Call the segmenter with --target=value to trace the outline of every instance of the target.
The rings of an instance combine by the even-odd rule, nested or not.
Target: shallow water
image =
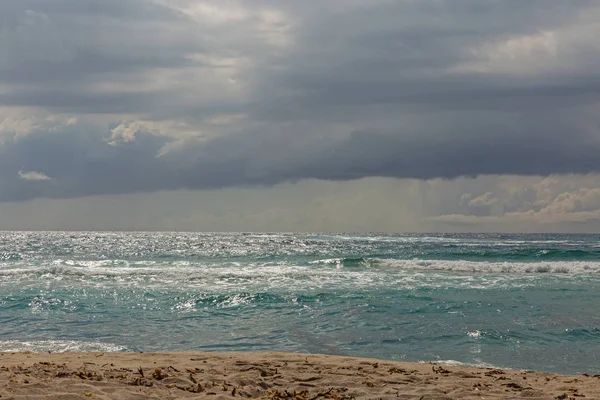
[[[600,360],[596,349],[600,343],[600,236],[584,235],[400,235],[129,233],[31,233],[0,232],[0,350],[86,351],[273,350],[374,357],[411,361],[435,360],[566,373],[600,373]]]

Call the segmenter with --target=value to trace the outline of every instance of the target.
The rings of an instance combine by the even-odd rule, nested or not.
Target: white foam
[[[7,341],[0,341],[0,351],[5,352],[23,352],[27,351],[36,352],[54,352],[58,353],[67,352],[119,352],[128,351],[127,347],[109,343],[94,342],[67,340],[53,340],[31,341],[25,341],[9,340]]]
[[[443,271],[477,273],[514,274],[591,274],[600,273],[600,262],[594,261],[534,261],[530,262],[486,261],[442,260],[407,259],[366,258],[352,267],[360,266],[374,268],[383,268],[412,271]],[[345,258],[329,258],[311,261],[307,264],[314,265],[343,265]]]
[[[143,288],[152,289],[171,287],[186,288],[226,294],[231,293],[284,292],[297,290],[300,285],[306,291],[313,290],[378,287],[391,287],[402,289],[449,287],[477,289],[535,286],[540,279],[579,279],[581,275],[588,279],[600,279],[600,262],[566,261],[516,263],[512,262],[483,262],[448,260],[403,260],[376,258],[369,258],[359,263],[352,262],[350,266],[345,266],[343,259],[333,258],[313,261],[310,265],[283,265],[275,263],[248,263],[208,265],[185,261],[146,263],[140,260],[135,263],[95,261],[74,264],[62,259],[58,262],[35,266],[20,261],[7,269],[0,268],[0,286],[7,288],[18,287],[22,290],[43,288],[50,290],[60,287],[69,289],[76,288]]]
[[[323,259],[311,261],[308,264],[312,265],[325,264],[325,265],[332,264],[336,265],[344,263],[343,262],[344,258],[331,258],[327,259]]]
[[[468,367],[483,368],[506,369],[510,369],[505,367],[499,367],[489,363],[484,362],[480,360],[475,360],[472,362],[462,362],[455,360],[435,360],[431,361],[420,361],[420,363],[432,363],[439,364],[447,366],[461,366]]]
[[[382,266],[407,270],[430,271],[445,271],[479,273],[514,274],[539,274],[543,273],[564,274],[589,274],[600,273],[600,262],[576,261],[529,262],[502,262],[451,260],[421,260],[417,259],[409,260],[383,259],[373,259],[374,263],[378,263]]]

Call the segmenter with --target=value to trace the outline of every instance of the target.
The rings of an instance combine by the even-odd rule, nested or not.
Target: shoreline
[[[378,359],[276,352],[192,352],[170,353],[23,353],[0,353],[0,399],[166,399],[199,398],[228,399],[239,398],[290,399],[358,399],[377,398],[426,400],[527,398],[532,399],[559,399],[600,398],[600,375],[559,375],[542,372],[461,366],[451,366],[446,364],[399,362]]]

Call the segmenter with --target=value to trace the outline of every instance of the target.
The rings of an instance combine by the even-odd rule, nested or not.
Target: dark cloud
[[[102,135],[88,127],[88,132],[81,132],[77,128],[67,129],[62,132],[51,134],[35,132],[22,139],[0,147],[0,178],[2,182],[0,194],[2,200],[15,201],[39,197],[48,197],[57,198],[119,193],[152,191],[158,189],[157,183],[165,189],[170,188],[174,172],[170,166],[154,157],[166,140],[154,136],[143,135],[132,145],[125,144],[117,147],[108,145],[106,136]],[[18,170],[37,171],[53,178],[40,182],[30,182],[20,179]]]
[[[600,150],[600,144],[587,141],[579,135],[565,135],[569,127],[558,118],[546,118],[544,125],[519,118],[496,120],[498,126],[494,134],[484,131],[490,127],[485,122],[469,121],[447,126],[445,130],[430,132],[425,128],[410,128],[405,132],[379,132],[357,131],[345,137],[306,144],[299,138],[294,140],[280,133],[251,132],[212,139],[203,143],[193,143],[160,156],[161,150],[174,139],[139,132],[133,141],[112,146],[108,144],[108,134],[91,128],[83,132],[74,127],[59,133],[36,132],[0,147],[0,166],[2,183],[1,200],[22,200],[37,197],[69,197],[176,189],[210,189],[234,186],[268,185],[311,178],[327,180],[349,180],[372,176],[403,178],[449,178],[487,174],[544,175],[555,173],[586,173],[600,170],[597,154]],[[19,179],[20,170],[38,171],[53,178],[47,181],[31,182]],[[460,129],[461,136],[452,135]]]
[[[27,135],[5,129],[0,147],[0,201],[15,201],[41,197],[66,197],[179,189],[201,189],[274,184],[305,179],[348,180],[372,176],[422,179],[495,174],[534,175],[600,172],[597,107],[600,97],[596,67],[600,57],[593,33],[600,33],[595,2],[531,1],[519,3],[474,0],[401,2],[395,1],[304,2],[255,0],[240,3],[179,0],[156,2],[132,0],[124,2],[91,0],[4,0],[0,5],[0,103],[9,119],[12,107],[26,107],[33,112],[53,112],[80,117],[78,124],[48,127],[38,123]],[[136,118],[147,122],[125,141],[111,140],[110,128]],[[45,180],[22,180],[19,171],[33,171],[52,178]],[[101,124],[85,121],[89,114],[108,115]]]
[[[188,54],[202,52],[206,45],[200,36],[195,24],[183,15],[163,6],[142,0],[114,1],[82,0],[54,0],[50,1],[28,0],[8,0],[0,2],[0,50],[4,55],[0,63],[0,82],[19,88],[8,92],[1,103],[20,105],[45,106],[70,110],[71,104],[67,101],[63,105],[61,93],[68,91],[81,96],[80,103],[91,102],[98,112],[106,111],[89,98],[96,94],[90,91],[89,84],[121,81],[130,74],[139,74],[155,68],[167,68],[181,69],[189,66]],[[38,101],[30,101],[20,93],[23,89],[32,94],[39,93],[44,98],[48,90],[58,91],[54,104]],[[119,95],[128,96],[123,90]]]

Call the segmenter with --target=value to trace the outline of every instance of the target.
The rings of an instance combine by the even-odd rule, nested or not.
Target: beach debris
[[[298,382],[309,382],[319,380],[323,378],[319,376],[311,376],[306,378],[297,377],[293,377],[294,380]]]
[[[388,370],[388,373],[389,371],[390,375],[396,373],[406,373],[407,371],[407,370],[399,368],[393,367]]]
[[[348,388],[338,389],[331,388],[326,391],[317,392],[316,394],[312,394],[307,390],[298,392],[294,391],[290,393],[287,389],[282,392],[278,390],[270,390],[266,396],[261,397],[261,399],[278,400],[316,400],[320,398],[326,399],[343,400],[351,400],[355,397],[344,394],[347,389]]]
[[[93,379],[96,380],[100,380],[96,372],[94,372],[82,370],[83,371],[79,371],[75,372],[75,375],[84,380],[89,380]]]
[[[378,371],[373,369],[373,361],[360,367],[364,374],[356,374],[357,364],[338,365],[332,364],[318,370],[319,364],[306,368],[301,358],[286,369],[283,363],[240,363],[227,369],[229,375],[223,373],[223,368],[210,363],[206,368],[206,377],[203,369],[178,364],[181,371],[175,372],[173,361],[157,358],[153,366],[151,361],[144,367],[129,363],[131,369],[123,368],[117,363],[111,367],[107,364],[89,363],[83,359],[64,364],[44,361],[30,364],[0,366],[0,377],[4,379],[7,388],[0,387],[0,395],[7,397],[3,391],[18,390],[22,393],[39,391],[40,387],[54,380],[58,389],[74,383],[79,398],[100,398],[105,388],[120,387],[128,393],[147,398],[195,398],[213,396],[275,400],[347,400],[367,395],[374,399],[385,393],[388,398],[433,398],[440,399],[458,398],[468,392],[491,399],[502,398],[544,398],[560,400],[595,398],[598,381],[592,378],[592,372],[575,376],[558,376],[542,373],[531,375],[527,372],[495,369],[472,369],[453,367],[451,371],[434,363],[429,365],[434,373],[428,371],[429,367],[414,369],[379,361]],[[350,389],[336,386],[339,374],[353,384]],[[462,392],[444,392],[456,382],[462,388]],[[96,387],[94,380],[105,381]],[[88,390],[92,395],[86,396],[82,390]],[[547,386],[545,377],[552,383]],[[252,372],[248,373],[240,372],[241,369]],[[68,378],[66,382],[58,377]]]
[[[450,371],[446,369],[441,366],[438,366],[437,368],[434,366],[432,366],[432,370],[437,374],[449,374],[450,372]]]
[[[479,378],[478,377],[478,376],[470,372],[460,370],[455,372],[454,376],[458,378],[473,379]]]
[[[151,387],[153,386],[153,382],[149,380],[145,379],[141,377],[137,377],[130,382],[129,381],[129,385],[136,386],[140,386]]]
[[[265,390],[270,388],[271,386],[266,382],[262,380],[261,380],[257,383],[257,387],[258,386]]]
[[[258,370],[260,374],[261,377],[268,377],[273,376],[278,374],[278,370],[275,368],[273,369],[265,368],[257,366],[253,366],[243,369],[241,369],[240,372],[246,372],[252,370]]]
[[[155,368],[154,373],[153,371],[152,377],[157,380],[161,380],[167,377],[167,375],[163,373],[162,369],[160,368]]]
[[[503,386],[515,389],[518,389],[521,390],[525,388],[517,383],[511,382],[504,384],[501,385]]]
[[[504,375],[505,373],[505,372],[499,369],[492,369],[488,371],[483,375],[490,377],[496,375]]]

